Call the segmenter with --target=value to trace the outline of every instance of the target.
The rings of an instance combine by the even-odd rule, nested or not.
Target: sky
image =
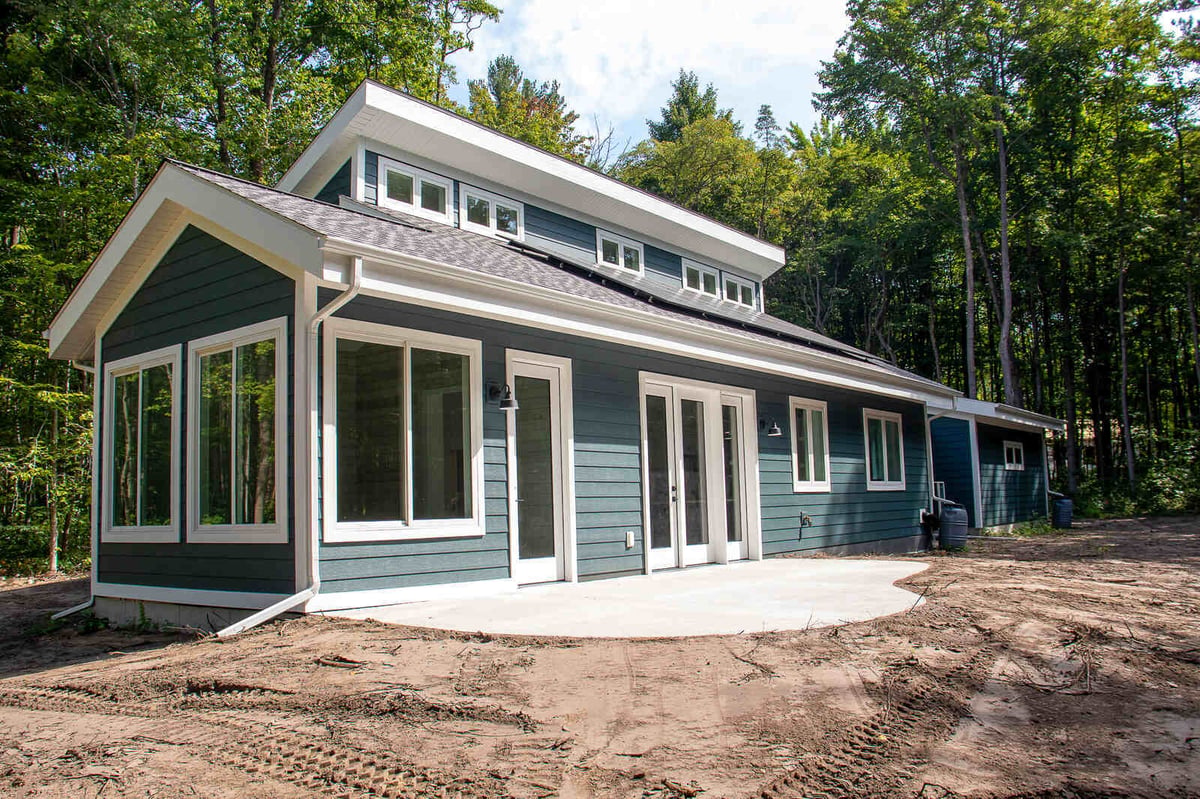
[[[717,89],[721,108],[730,108],[748,131],[752,129],[760,104],[769,103],[782,127],[794,121],[807,130],[817,120],[811,104],[821,60],[830,58],[847,23],[842,0],[589,0],[499,0],[504,10],[500,21],[475,32],[475,50],[453,56],[460,84],[450,92],[454,99],[466,103],[466,80],[485,76],[488,62],[502,53],[513,56],[529,77],[539,81],[557,79],[569,106],[581,116],[576,129],[587,136],[612,126],[619,143],[647,138],[646,118],[658,119],[680,69],[690,70]]]

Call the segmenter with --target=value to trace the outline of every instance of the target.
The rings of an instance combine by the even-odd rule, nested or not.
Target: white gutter
[[[52,620],[59,620],[61,619],[92,607],[95,601],[94,595],[84,602],[65,610],[54,613],[51,617]]]
[[[349,287],[316,312],[308,324],[307,369],[310,399],[310,408],[315,408],[317,364],[317,339],[319,328],[324,321],[357,296],[361,288],[363,271],[363,258],[356,256],[352,260],[352,277]],[[320,585],[319,573],[315,568],[310,571],[310,583],[308,587],[215,633],[218,638],[226,638],[246,631],[302,604],[315,597],[319,591]],[[310,521],[314,561],[318,543],[315,514]],[[312,424],[309,441],[314,448],[317,440],[316,414],[311,412]]]

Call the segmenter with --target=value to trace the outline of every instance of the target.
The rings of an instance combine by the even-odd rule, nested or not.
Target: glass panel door
[[[745,529],[743,463],[743,432],[741,422],[741,401],[737,399],[722,398],[722,459],[727,547],[727,560],[745,559],[748,555]]]
[[[709,554],[709,503],[710,499],[709,462],[706,440],[705,405],[703,401],[691,399],[680,399],[681,482],[683,529],[683,565],[708,562],[712,560]]]
[[[514,364],[513,391],[518,404],[511,421],[513,428],[512,440],[515,447],[515,479],[509,487],[515,494],[517,542],[516,580],[523,584],[563,579],[562,476],[559,462],[561,449],[558,400],[559,395],[557,370],[525,364]]]
[[[674,465],[674,454],[673,396],[669,389],[664,389],[659,393],[654,389],[648,389],[645,397],[647,493],[648,502],[647,523],[649,530],[650,552],[650,569],[672,568],[678,565],[678,559],[674,549],[677,488]]]

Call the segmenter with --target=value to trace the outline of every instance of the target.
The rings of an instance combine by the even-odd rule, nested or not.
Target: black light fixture
[[[489,383],[487,387],[487,399],[489,403],[497,403],[500,409],[506,411],[519,409],[518,403],[509,385],[504,385],[502,389],[498,383]]]
[[[759,421],[759,429],[765,431],[768,437],[778,437],[782,435],[781,429],[773,418],[766,418],[760,414]]]

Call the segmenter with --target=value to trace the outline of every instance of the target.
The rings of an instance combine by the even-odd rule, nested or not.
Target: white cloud
[[[781,125],[794,120],[807,129],[816,117],[810,105],[821,60],[830,58],[847,23],[839,0],[735,0],[593,0],[583,3],[566,0],[511,0],[499,22],[476,33],[476,50],[454,57],[461,81],[485,75],[487,63],[498,54],[512,54],[528,75],[539,80],[559,79],[565,98],[583,119],[579,126],[588,130],[592,116],[636,141],[646,135],[644,119],[656,118],[680,69],[696,71],[702,82],[715,84],[722,107],[733,107],[736,116],[750,129],[761,103],[771,104]],[[465,99],[465,88],[459,87],[455,95]]]

